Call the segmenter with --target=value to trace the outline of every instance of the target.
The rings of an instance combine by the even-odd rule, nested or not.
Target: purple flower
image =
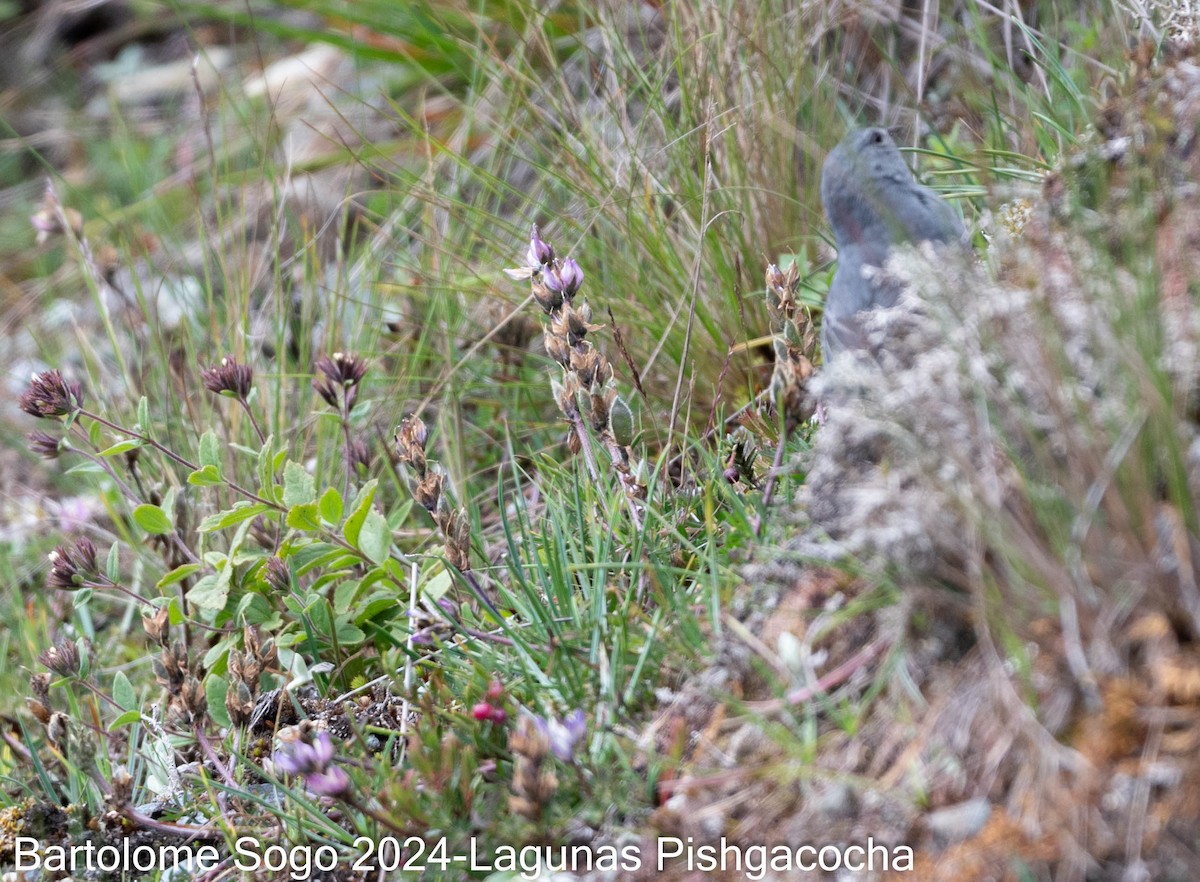
[[[281,593],[289,592],[291,585],[291,576],[287,563],[276,555],[268,559],[263,570],[263,577],[266,583],[273,589]]]
[[[357,395],[357,386],[367,371],[369,364],[353,353],[336,352],[331,356],[321,355],[314,361],[314,368],[321,376],[314,377],[313,386],[320,396],[332,407],[339,407],[339,389],[344,397],[347,412],[354,405]]]
[[[248,365],[241,364],[230,358],[223,358],[218,365],[201,370],[201,379],[206,389],[215,394],[229,396],[245,401],[252,389],[253,369]]]
[[[79,537],[72,546],[61,545],[49,554],[50,567],[47,582],[48,587],[71,591],[85,586],[98,584],[100,578],[97,562],[95,545],[86,537]]]
[[[549,742],[551,752],[563,762],[573,762],[577,746],[586,734],[586,718],[581,708],[561,720],[554,717],[545,718],[534,715],[533,720],[538,729],[545,735]]]
[[[555,263],[554,251],[551,245],[540,238],[538,229],[535,223],[532,227],[530,243],[524,258],[524,265],[516,268],[504,269],[505,273],[514,280],[523,280],[528,279],[544,270]]]
[[[41,457],[48,460],[57,459],[64,447],[62,439],[48,433],[37,431],[26,435],[27,442],[30,450]]]
[[[328,732],[322,730],[310,742],[300,741],[292,742],[274,754],[273,760],[276,769],[286,774],[303,777],[309,790],[319,795],[334,797],[344,796],[349,790],[352,782],[344,769],[331,765],[334,755],[334,745]]]
[[[35,417],[54,419],[74,415],[82,408],[82,388],[78,382],[67,382],[56,368],[40,373],[34,374],[28,388],[20,397],[19,406],[23,411]]]
[[[318,795],[338,798],[344,795],[349,791],[351,784],[348,774],[341,768],[333,766],[323,772],[313,773],[306,777],[306,784],[309,790]]]
[[[365,471],[370,469],[371,461],[371,455],[367,444],[360,436],[351,439],[344,452],[345,459],[351,470],[357,472],[361,470]]]
[[[530,269],[537,270],[554,261],[554,251],[551,245],[547,243],[540,238],[537,226],[533,224],[530,245],[527,251],[526,262]]]
[[[355,354],[351,353],[336,352],[331,356],[320,355],[314,362],[314,367],[332,382],[345,387],[355,386],[364,377],[368,367],[367,363]]]
[[[556,293],[560,293],[564,298],[569,300],[579,289],[583,282],[583,273],[577,262],[571,258],[567,258],[547,268],[544,273],[544,282],[547,288]]]

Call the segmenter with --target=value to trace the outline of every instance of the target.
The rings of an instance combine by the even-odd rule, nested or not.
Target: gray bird
[[[822,346],[826,364],[843,351],[866,348],[867,342],[859,321],[863,312],[895,305],[901,291],[899,286],[863,276],[864,267],[882,268],[894,245],[927,241],[949,243],[966,242],[964,227],[955,210],[931,189],[917,183],[888,132],[883,127],[852,130],[827,157],[822,170],[821,198],[835,236],[839,262],[826,301],[822,330]]]

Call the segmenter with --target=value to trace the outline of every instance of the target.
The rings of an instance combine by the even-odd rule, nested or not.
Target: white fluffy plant
[[[1084,237],[1053,231],[1044,222],[1030,239],[1011,244],[992,270],[923,249],[898,252],[885,271],[905,280],[909,290],[898,307],[873,314],[868,324],[874,350],[868,357],[837,359],[816,383],[829,417],[818,436],[803,502],[814,525],[802,542],[802,553],[849,555],[892,572],[902,582],[940,583],[970,593],[987,620],[1003,619],[1017,631],[1038,615],[1060,618],[1074,673],[1086,683],[1121,666],[1117,633],[1150,594],[1172,619],[1182,615],[1200,634],[1200,598],[1177,550],[1196,540],[1190,488],[1200,486],[1200,445],[1191,408],[1191,379],[1199,374],[1195,351],[1158,298],[1148,266],[1142,274],[1119,264]]]

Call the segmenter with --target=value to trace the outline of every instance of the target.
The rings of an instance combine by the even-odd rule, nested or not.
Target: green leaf
[[[286,558],[293,569],[294,574],[299,577],[316,568],[331,566],[331,562],[339,560],[343,556],[348,556],[353,559],[349,566],[355,566],[362,560],[353,552],[326,542],[310,541],[304,544],[287,545],[286,554],[282,548],[279,555]]]
[[[242,597],[238,605],[235,618],[242,624],[261,627],[271,630],[279,628],[283,622],[282,618],[278,611],[274,609],[263,595],[255,592],[249,592]]]
[[[207,702],[208,714],[219,727],[228,728],[232,726],[225,704],[226,697],[229,685],[228,681],[222,677],[214,676],[209,676],[205,683],[205,691]]]
[[[118,671],[114,677],[112,698],[115,703],[124,710],[132,709],[137,707],[137,697],[133,686],[124,672]]]
[[[108,730],[112,731],[125,726],[140,722],[142,717],[141,713],[137,708],[126,712],[120,715],[109,725]]]
[[[284,479],[283,504],[290,509],[295,506],[313,502],[316,498],[315,482],[312,476],[298,463],[289,460],[284,466]]]
[[[172,520],[167,513],[161,507],[150,504],[143,504],[136,507],[133,512],[133,517],[136,523],[146,532],[152,535],[163,535],[169,533],[173,530]]]
[[[233,640],[232,636],[225,636],[206,651],[202,659],[202,667],[210,672],[210,674],[221,675],[227,670],[228,654],[233,645]]]
[[[335,612],[339,614],[345,613],[350,609],[361,586],[361,581],[353,579],[343,579],[337,584],[334,591],[333,604]]]
[[[231,560],[238,558],[237,562],[242,563],[245,556],[239,557],[239,552],[243,544],[251,526],[250,521],[244,521],[235,533],[229,548],[229,556]]]
[[[276,647],[281,649],[290,647],[307,639],[305,633],[298,631],[286,632],[278,636],[275,641]]]
[[[264,503],[253,503],[243,500],[235,504],[233,508],[205,518],[198,527],[198,532],[205,533],[228,528],[263,514],[274,511],[272,507]]]
[[[321,526],[317,504],[312,502],[293,505],[288,512],[286,519],[286,523],[288,527],[306,532],[314,532],[320,530]]]
[[[114,542],[110,548],[106,562],[106,576],[112,582],[116,583],[120,581],[120,572],[119,549],[118,543]]]
[[[330,637],[333,629],[333,619],[329,605],[324,599],[314,595],[304,608],[314,629],[321,637]]]
[[[393,558],[389,558],[384,564],[386,576],[391,579],[395,586],[404,590],[406,594],[408,593],[411,568]]]
[[[215,433],[210,430],[202,434],[199,445],[199,461],[202,467],[211,466],[218,471],[222,463],[220,443]]]
[[[76,639],[76,646],[78,655],[80,660],[79,669],[79,678],[85,682],[90,674],[92,661],[91,644],[88,638],[81,636]]]
[[[376,509],[371,508],[368,512],[359,534],[357,547],[373,562],[379,564],[389,556],[392,536],[386,520]]]
[[[217,573],[207,575],[198,581],[187,593],[187,598],[190,603],[199,608],[217,611],[223,609],[227,600],[233,571],[232,565],[226,564]]]
[[[411,511],[415,504],[415,500],[408,498],[394,508],[388,517],[389,525],[394,529],[398,529],[401,524],[405,523]]]
[[[337,525],[341,520],[344,509],[343,499],[338,491],[331,486],[321,496],[319,502],[319,512],[322,519],[327,523]]]
[[[178,597],[171,597],[168,604],[169,622],[170,626],[177,626],[183,624],[186,620],[182,610],[182,606]]]
[[[192,472],[188,476],[187,480],[189,484],[200,486],[211,486],[223,483],[220,472],[216,466],[210,464]]]
[[[354,547],[358,547],[359,534],[368,514],[372,509],[377,483],[377,479],[372,479],[363,486],[356,496],[351,506],[351,512],[343,528],[343,534],[347,541]]]
[[[91,460],[85,460],[67,469],[63,474],[66,475],[107,475],[102,465]]]
[[[156,587],[160,590],[180,582],[185,579],[193,573],[201,569],[201,565],[196,563],[188,563],[179,566],[168,572],[156,583]]]
[[[358,402],[351,410],[349,415],[349,419],[352,425],[359,426],[364,424],[373,406],[373,402],[369,397]]]
[[[435,602],[444,596],[452,585],[452,577],[449,571],[442,568],[440,571],[422,584],[420,590],[423,597]]]
[[[383,612],[390,610],[398,609],[400,605],[395,597],[374,597],[365,603],[358,604],[352,619],[357,623],[363,623],[373,620]]]
[[[143,442],[136,439],[128,439],[119,442],[98,453],[97,456],[104,458],[116,456],[141,447],[143,446]]]
[[[336,634],[338,643],[344,647],[350,647],[363,642],[366,637],[365,632],[354,624],[346,617],[339,616],[336,620]]]
[[[267,437],[258,455],[257,474],[261,496],[262,495],[268,498],[273,498],[272,490],[274,483],[274,471],[272,466],[274,454],[274,435]]]
[[[150,423],[148,397],[142,396],[139,400],[137,408],[137,412],[138,428],[142,434],[149,435]]]

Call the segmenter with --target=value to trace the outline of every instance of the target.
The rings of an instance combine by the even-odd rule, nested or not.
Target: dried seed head
[[[111,780],[113,789],[109,801],[114,807],[119,809],[129,805],[132,800],[133,778],[124,766],[117,766],[113,771]]]
[[[44,726],[49,723],[51,712],[48,706],[44,703],[32,697],[26,697],[26,703],[28,708],[33,716]]]
[[[46,731],[48,740],[57,747],[62,749],[66,742],[70,721],[67,715],[61,712],[52,712],[46,726]]]
[[[151,614],[143,614],[142,621],[143,629],[152,641],[160,646],[166,646],[169,638],[169,610],[165,607],[160,607]]]
[[[245,681],[245,661],[242,653],[235,649],[229,652],[227,660],[227,670],[230,680],[237,681]]]
[[[47,705],[50,705],[49,691],[49,685],[52,679],[50,674],[46,673],[40,673],[30,677],[30,686],[31,690],[34,694],[35,699]]]
[[[773,318],[778,321],[793,316],[797,307],[796,292],[798,288],[799,276],[799,266],[793,261],[786,271],[782,271],[774,264],[770,264],[766,271],[767,302]]]
[[[435,511],[442,497],[444,478],[441,472],[436,470],[430,470],[416,486],[413,491],[414,499],[428,511]]]
[[[450,510],[445,505],[438,511],[438,521],[445,537],[444,550],[448,563],[463,572],[470,571],[470,524],[465,509]]]
[[[178,699],[179,707],[189,722],[197,721],[203,717],[207,709],[207,700],[203,685],[199,679],[193,676],[188,676],[185,681]]]
[[[570,369],[578,376],[578,383],[585,389],[589,389],[595,385],[606,385],[613,375],[611,366],[603,355],[596,349],[589,347],[582,352],[578,349],[572,349]]]
[[[243,645],[247,654],[256,660],[263,670],[271,666],[277,661],[278,655],[274,640],[268,636],[264,636],[264,632],[256,627],[246,626],[243,631]]]
[[[509,734],[509,747],[514,756],[514,767],[512,783],[513,794],[509,800],[510,810],[531,820],[537,820],[557,790],[558,782],[553,770],[545,761],[550,751],[550,742],[547,732],[538,726],[531,714],[522,714],[516,726]]]
[[[548,733],[544,727],[538,725],[533,714],[522,713],[516,728],[509,738],[509,748],[516,756],[521,757],[531,762],[539,764],[545,760],[550,751],[550,742]]]
[[[398,457],[400,462],[414,469],[419,477],[423,477],[426,469],[426,447],[428,436],[428,431],[425,423],[417,415],[410,415],[403,420],[396,430],[395,439]]]
[[[233,725],[239,727],[245,726],[251,719],[255,705],[254,697],[250,689],[244,682],[239,681],[231,684],[226,694],[225,707]]]
[[[158,658],[154,660],[153,668],[157,681],[173,696],[179,694],[183,687],[188,670],[186,654],[181,645],[177,643],[163,649]]]
[[[547,353],[554,361],[565,367],[569,365],[571,356],[571,348],[564,338],[551,333],[547,333],[544,338],[544,342]]]
[[[600,433],[606,429],[609,423],[608,399],[604,393],[594,392],[589,395],[590,408],[589,421],[592,428],[595,432]]]
[[[540,276],[535,276],[531,283],[531,293],[535,300],[545,313],[553,315],[560,309],[564,302],[561,291],[552,289],[544,282]]]

